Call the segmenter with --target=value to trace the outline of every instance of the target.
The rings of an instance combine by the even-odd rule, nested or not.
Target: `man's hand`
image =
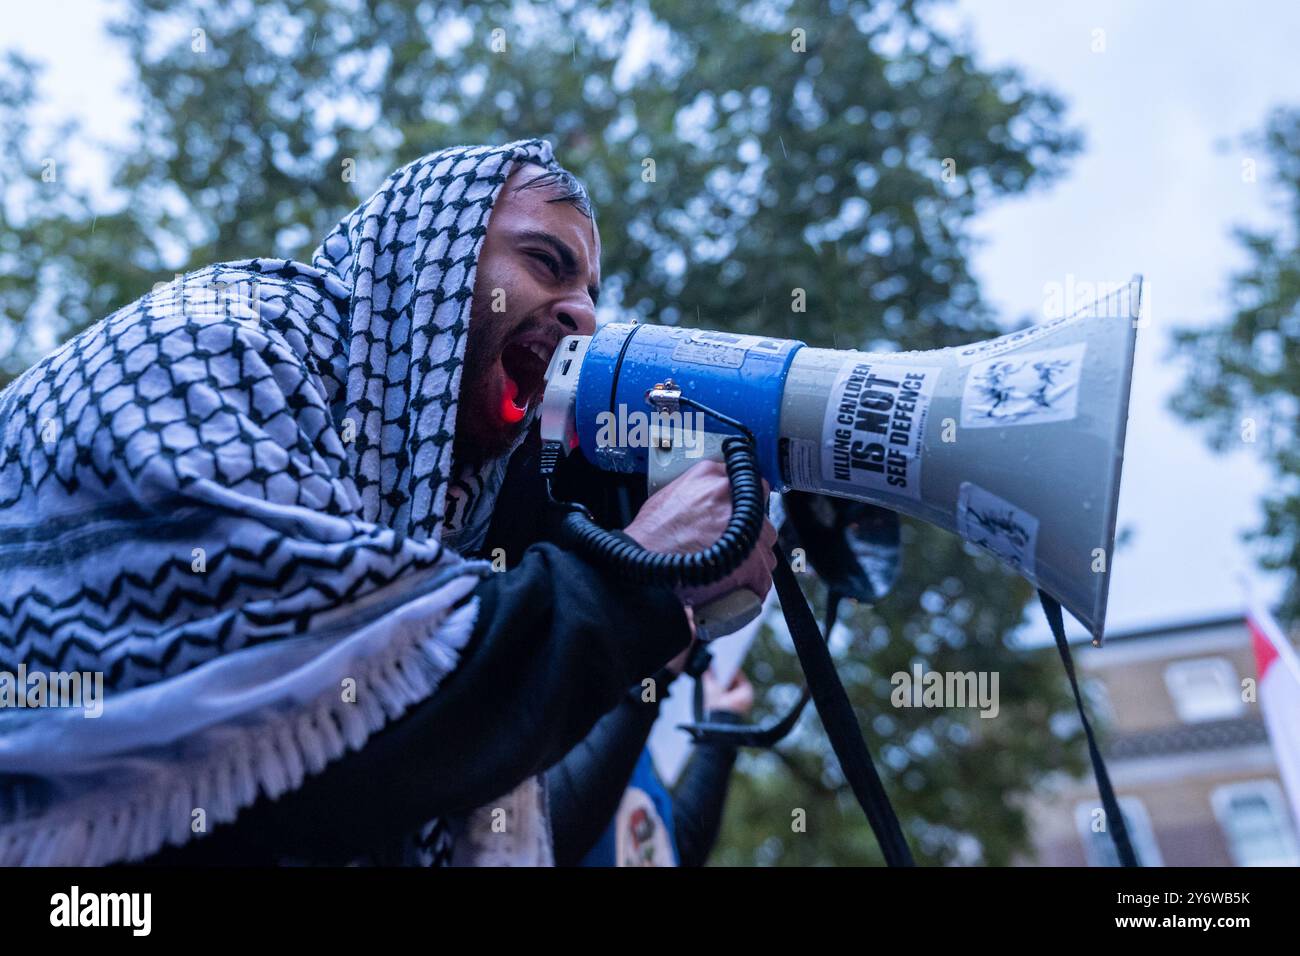
[[[730,483],[722,462],[707,460],[695,465],[649,498],[624,531],[647,550],[671,553],[691,553],[713,545],[724,531],[731,514]],[[709,586],[677,589],[684,604],[697,606],[742,587],[747,588],[762,600],[770,589],[776,560],[772,550],[777,539],[776,530],[765,517],[757,545],[743,563],[724,579]],[[765,480],[762,485],[765,497],[770,489]]]
[[[727,711],[743,718],[747,718],[754,703],[754,693],[753,688],[743,671],[737,670],[726,688],[718,682],[711,668],[703,673],[703,701],[705,711]]]

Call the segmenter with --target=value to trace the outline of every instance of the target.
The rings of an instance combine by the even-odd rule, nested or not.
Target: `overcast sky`
[[[1137,271],[1145,275],[1152,308],[1149,326],[1140,332],[1119,521],[1133,529],[1132,543],[1114,558],[1108,631],[1115,631],[1235,611],[1241,601],[1234,573],[1254,567],[1239,535],[1260,520],[1258,498],[1268,479],[1249,446],[1226,456],[1211,455],[1199,435],[1166,412],[1166,398],[1177,382],[1178,368],[1165,358],[1168,329],[1176,323],[1220,321],[1226,314],[1226,277],[1246,261],[1228,236],[1233,224],[1278,225],[1281,213],[1269,192],[1263,158],[1237,144],[1241,134],[1259,128],[1272,105],[1300,102],[1300,75],[1294,43],[1300,35],[1300,3],[1282,2],[1221,3],[1147,0],[1140,2],[974,0],[957,4],[942,15],[953,30],[970,30],[985,66],[1013,64],[1065,97],[1070,121],[1085,130],[1086,146],[1060,184],[993,208],[976,224],[984,242],[974,261],[987,296],[1009,320],[1041,316],[1049,283],[1119,283]],[[120,139],[134,108],[120,88],[129,75],[123,55],[102,32],[106,5],[85,0],[47,0],[6,10],[0,47],[16,47],[48,64],[46,118],[75,112],[98,140]],[[65,175],[102,181],[103,164],[88,153]],[[1242,182],[1242,159],[1260,161],[1258,181]],[[1261,591],[1274,596],[1279,584],[1260,578]],[[1030,630],[1039,631],[1041,615],[1033,615]]]
[[[1045,284],[1066,281],[1116,282],[1142,272],[1151,298],[1150,326],[1140,330],[1119,513],[1120,526],[1133,526],[1132,544],[1114,558],[1108,629],[1114,631],[1237,610],[1241,599],[1234,572],[1254,568],[1239,534],[1261,520],[1258,499],[1270,479],[1249,445],[1227,456],[1213,456],[1197,433],[1166,411],[1166,399],[1177,384],[1180,370],[1165,358],[1171,325],[1221,321],[1227,314],[1227,275],[1247,261],[1228,234],[1233,225],[1280,226],[1282,213],[1268,187],[1262,157],[1236,144],[1242,134],[1260,127],[1272,106],[1300,103],[1300,72],[1294,43],[1300,35],[1300,4],[1286,2],[1213,3],[1164,0],[1023,3],[1006,0],[960,2],[949,19],[969,28],[986,65],[1014,64],[1066,97],[1070,119],[1084,130],[1087,144],[1066,178],[1049,190],[1005,203],[982,218],[978,229],[985,242],[974,263],[987,296],[1009,316],[1041,314]],[[1249,157],[1260,161],[1257,182],[1243,182],[1242,161]],[[1261,594],[1277,595],[1279,582],[1259,578]],[[1104,31],[1105,52],[1092,53],[1096,29]]]

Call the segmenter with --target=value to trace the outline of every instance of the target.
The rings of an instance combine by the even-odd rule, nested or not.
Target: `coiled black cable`
[[[730,482],[732,510],[727,526],[717,541],[705,550],[687,554],[666,553],[651,551],[598,525],[581,505],[564,502],[567,512],[560,521],[558,532],[561,543],[635,583],[677,586],[702,586],[717,582],[741,565],[758,541],[765,515],[765,500],[754,441],[746,428],[746,434],[729,436],[721,442],[724,462]],[[732,425],[737,423],[684,398],[681,403],[699,407]]]

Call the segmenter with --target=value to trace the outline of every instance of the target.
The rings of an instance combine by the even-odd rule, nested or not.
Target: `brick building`
[[[1109,635],[1104,648],[1080,647],[1074,653],[1098,724],[1104,725],[1103,750],[1138,857],[1147,866],[1300,865],[1296,827],[1279,778],[1271,746],[1252,690],[1257,671],[1245,619],[1239,615]],[[1029,810],[1039,865],[1116,865],[1093,779],[1050,781]]]

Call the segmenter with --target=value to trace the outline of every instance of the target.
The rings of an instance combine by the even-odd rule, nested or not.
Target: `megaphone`
[[[559,344],[548,367],[541,413],[544,471],[576,447],[600,469],[645,474],[653,491],[704,457],[721,459],[729,437],[744,433],[753,446],[758,469],[773,489],[811,492],[869,503],[930,522],[986,550],[1065,607],[1100,642],[1103,636],[1142,279],[1138,277],[1076,313],[969,346],[890,353],[815,348],[795,340],[638,323],[608,323],[591,336],[569,336]],[[753,618],[758,603],[740,591],[710,626],[714,637]]]

